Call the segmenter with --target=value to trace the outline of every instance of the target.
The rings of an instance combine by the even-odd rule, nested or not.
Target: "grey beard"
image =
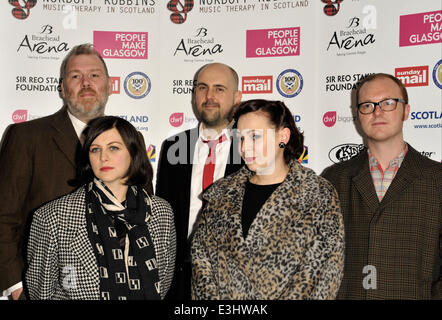
[[[67,105],[68,109],[72,115],[81,120],[90,120],[97,117],[105,115],[104,114],[105,106],[107,102],[107,97],[103,103],[97,102],[94,106],[90,111],[84,111],[85,109],[83,105],[79,104],[73,105],[70,100],[66,99],[65,104]]]

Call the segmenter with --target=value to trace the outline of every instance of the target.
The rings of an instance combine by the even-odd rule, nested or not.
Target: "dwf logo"
[[[140,99],[145,97],[150,92],[151,88],[151,83],[149,77],[145,74],[141,72],[133,72],[127,76],[124,82],[124,87],[126,94],[132,98],[136,99]]]
[[[183,124],[184,120],[184,113],[180,112],[178,113],[173,113],[169,118],[169,123],[174,127],[179,127]]]
[[[194,5],[194,1],[192,0],[184,0],[184,4],[183,5],[182,1],[176,0],[172,0],[167,3],[167,9],[173,12],[170,16],[170,20],[174,23],[177,24],[181,24],[185,22],[187,18],[187,13],[192,10]]]
[[[26,110],[15,110],[12,115],[12,120],[14,123],[18,123],[27,121],[28,117],[28,111]]]
[[[30,9],[34,7],[36,5],[37,1],[38,0],[30,0],[26,1],[22,0],[21,1],[17,0],[9,0],[9,4],[10,4],[15,7],[12,11],[12,15],[16,18],[22,20],[27,18],[30,14]],[[22,3],[23,5],[19,4]]]
[[[337,163],[349,160],[354,157],[358,155],[365,148],[363,144],[353,144],[349,143],[351,144],[342,144],[335,147],[331,149],[328,155],[330,160],[334,163]]]
[[[335,111],[328,111],[330,112],[326,112],[323,116],[323,122],[326,127],[331,127],[335,125],[337,120],[337,112]]]
[[[288,98],[292,98],[298,95],[301,91],[303,87],[303,79],[300,73],[293,69],[287,69],[280,74],[277,79],[276,85],[278,90],[281,95]]]
[[[434,83],[441,89],[442,89],[442,58],[435,66],[433,70],[433,75],[432,73]]]
[[[333,16],[337,14],[339,12],[340,8],[340,3],[344,1],[342,0],[334,0],[336,1],[328,0],[320,0],[324,3],[326,3],[326,5],[323,9],[324,13],[328,16]]]

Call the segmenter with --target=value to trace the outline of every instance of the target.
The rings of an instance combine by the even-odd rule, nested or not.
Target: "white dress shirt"
[[[80,135],[87,125],[87,124],[77,118],[68,111],[68,115],[73,125],[75,131],[80,140]]]
[[[231,136],[231,129],[233,122],[219,134],[216,131],[208,129],[203,129],[202,122],[199,127],[199,137],[196,143],[193,158],[190,199],[189,219],[188,230],[188,238],[192,233],[196,222],[202,207],[202,199],[203,173],[206,160],[209,153],[209,148],[208,143],[205,143],[201,140],[216,140],[223,134],[225,134],[227,139],[223,142],[216,145],[216,161],[213,182],[223,177],[224,177],[227,162],[232,141]]]

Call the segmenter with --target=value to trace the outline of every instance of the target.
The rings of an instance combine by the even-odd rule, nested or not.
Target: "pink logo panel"
[[[246,55],[247,58],[265,57],[290,56],[295,56],[300,55],[300,27],[293,27],[289,28],[264,29],[254,30],[246,30],[246,44],[247,42]]]
[[[442,10],[440,11],[436,11],[406,15],[400,16],[400,29],[399,46],[409,46],[422,45],[442,42]]]
[[[136,32],[104,31],[94,31],[93,35],[95,48],[103,58],[116,59],[148,59],[148,32]]]

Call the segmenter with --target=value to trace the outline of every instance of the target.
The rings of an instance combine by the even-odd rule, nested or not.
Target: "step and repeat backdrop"
[[[356,82],[368,74],[378,72],[390,73],[400,78],[409,90],[411,113],[404,127],[406,141],[432,160],[442,161],[442,5],[440,0],[394,0],[389,1],[367,0],[151,0],[4,0],[0,5],[2,47],[0,51],[1,64],[0,91],[1,96],[0,129],[1,134],[12,124],[34,119],[54,113],[61,108],[59,70],[62,59],[73,46],[86,42],[93,43],[106,61],[113,83],[113,89],[105,114],[120,116],[131,122],[144,136],[152,164],[156,168],[162,141],[169,136],[197,125],[191,102],[194,74],[202,65],[212,62],[223,62],[233,67],[239,74],[243,100],[258,98],[284,101],[293,113],[296,123],[305,136],[305,151],[300,161],[318,173],[331,164],[349,159],[361,150],[363,142],[355,127],[351,110],[351,90]]]

